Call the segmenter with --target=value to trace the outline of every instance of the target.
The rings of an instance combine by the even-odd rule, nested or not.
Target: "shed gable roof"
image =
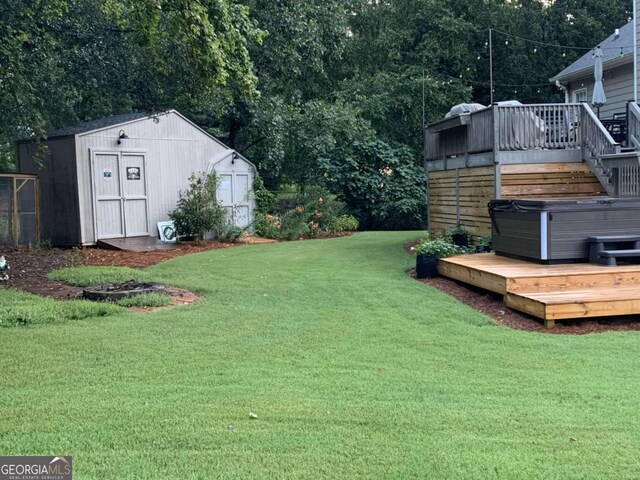
[[[228,149],[231,148],[176,110],[171,109],[157,114],[152,114],[141,112],[111,116],[82,123],[78,125],[52,131],[47,134],[46,140],[79,135],[84,135],[106,129],[138,121],[147,120],[157,116],[174,114],[175,115],[195,128],[220,145]]]
[[[617,39],[614,33],[598,44],[602,48],[603,56],[603,65],[605,69],[628,63],[633,60],[633,41],[634,21],[632,20],[619,29],[619,35]],[[549,80],[552,81],[563,81],[579,77],[585,74],[592,72],[594,67],[593,51],[589,51],[581,57]]]
[[[144,118],[148,118],[150,115],[143,112],[137,112],[128,114],[116,115],[89,121],[73,126],[55,130],[48,132],[47,139],[60,138],[89,132],[95,130],[106,128]]]

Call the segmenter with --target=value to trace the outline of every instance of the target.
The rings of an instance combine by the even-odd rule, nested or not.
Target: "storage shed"
[[[256,169],[250,161],[209,134],[175,110],[152,116],[142,113],[115,116],[92,121],[73,127],[50,132],[44,142],[48,149],[47,155],[38,162],[34,157],[36,148],[33,142],[18,143],[18,167],[20,172],[40,175],[41,236],[58,246],[93,245],[103,239],[149,236],[158,236],[157,222],[168,220],[168,213],[175,208],[181,190],[187,189],[189,177],[196,172],[216,172],[218,176],[218,198],[235,224],[247,228],[253,221],[254,198],[251,192]]]

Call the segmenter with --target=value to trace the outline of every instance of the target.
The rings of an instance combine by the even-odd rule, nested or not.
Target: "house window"
[[[587,93],[587,89],[585,88],[581,88],[583,89],[575,90],[573,93],[573,102],[576,103],[588,102]]]

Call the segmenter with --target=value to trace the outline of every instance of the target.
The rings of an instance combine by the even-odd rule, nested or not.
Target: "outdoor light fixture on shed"
[[[125,130],[120,130],[117,142],[119,144],[121,144],[123,139],[129,139],[129,138],[124,131]]]
[[[235,160],[238,158],[238,154],[235,152],[233,153],[232,154],[232,158],[231,163],[234,164],[235,164]]]

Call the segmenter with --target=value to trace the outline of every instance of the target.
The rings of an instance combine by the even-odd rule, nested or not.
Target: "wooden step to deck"
[[[543,292],[539,293],[525,292],[519,294],[509,293],[505,296],[505,305],[510,308],[516,309],[543,319],[552,321],[556,320],[611,316],[618,316],[640,314],[640,288],[636,286],[626,286],[628,287],[605,288],[582,290],[569,290],[553,292]]]
[[[439,261],[438,268],[441,275],[504,295],[506,306],[529,314],[545,320],[546,326],[552,326],[555,320],[608,316],[616,316],[640,314],[640,265],[629,265],[613,267],[588,264],[543,265],[489,254],[478,254],[447,258]]]

